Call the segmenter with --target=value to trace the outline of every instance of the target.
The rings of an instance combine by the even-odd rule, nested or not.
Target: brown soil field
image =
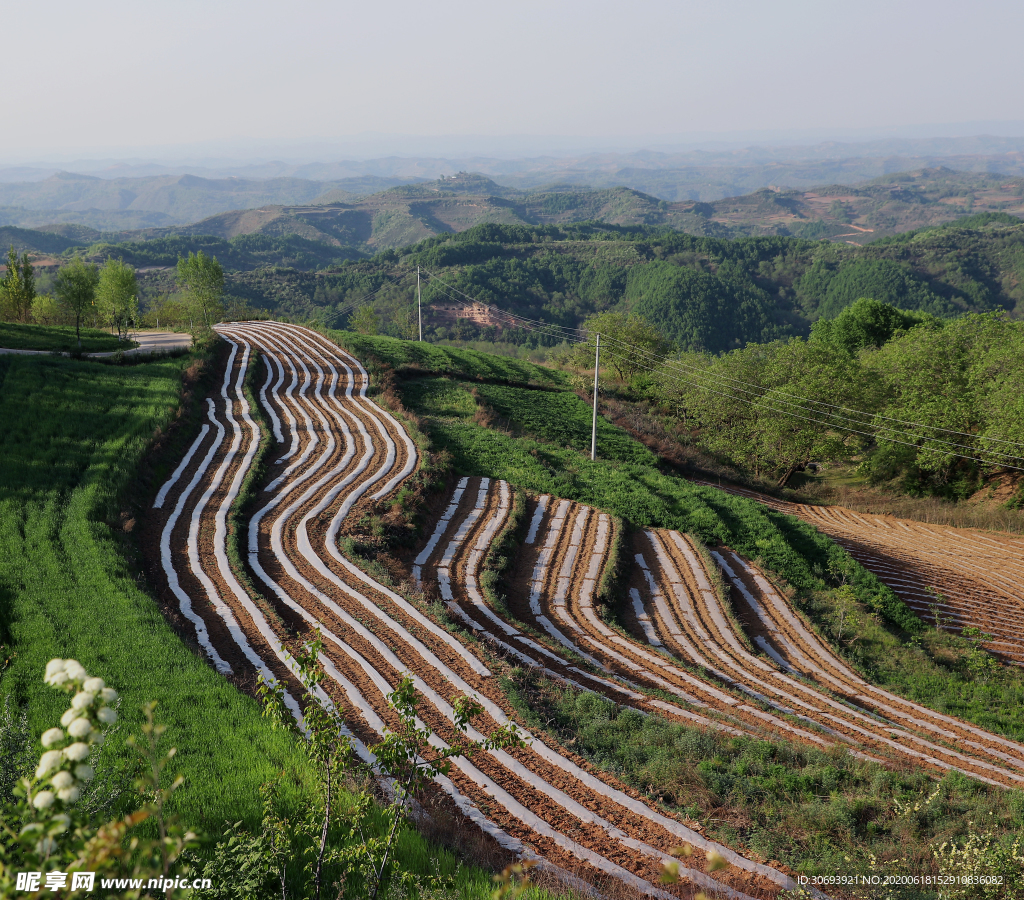
[[[854,558],[890,587],[920,618],[945,630],[959,631],[971,626],[992,637],[984,646],[1004,662],[1024,666],[1024,538],[1008,534],[922,523],[888,516],[857,512],[837,506],[818,506],[790,503],[737,487],[721,488],[766,504],[774,509],[810,522],[849,551]]]
[[[163,602],[179,627],[221,668],[250,690],[257,675],[282,682],[295,716],[302,716],[293,666],[285,651],[319,630],[325,642],[321,657],[327,677],[318,699],[343,710],[359,755],[372,766],[371,746],[397,718],[386,698],[403,675],[410,674],[421,697],[420,713],[437,746],[455,739],[453,698],[469,694],[485,709],[470,735],[483,735],[507,723],[514,712],[494,676],[506,664],[501,645],[456,634],[433,616],[429,604],[405,597],[370,576],[341,552],[338,540],[348,523],[394,496],[419,463],[415,445],[395,417],[366,397],[369,377],[358,361],[313,331],[274,323],[242,323],[218,326],[231,348],[221,388],[211,396],[210,428],[148,524],[162,574]],[[434,792],[450,808],[459,810],[500,854],[541,859],[555,872],[603,885],[611,881],[643,895],[685,898],[702,889],[724,897],[770,898],[794,883],[787,875],[713,844],[678,819],[649,804],[639,793],[569,752],[530,734],[524,747],[457,760],[449,778],[438,778]],[[499,630],[500,617],[488,615],[477,585],[482,557],[509,512],[510,487],[468,478],[450,516],[438,515],[439,537],[419,568],[423,583],[443,596],[440,574],[445,570],[452,599],[479,631]],[[556,533],[546,577],[574,592],[592,565],[602,516],[575,510],[577,528]],[[520,639],[516,649],[592,689],[623,697],[643,695],[550,648],[550,639],[532,638],[535,648]],[[234,508],[262,440],[270,440],[263,476],[253,487],[252,514],[232,536]],[[697,848],[677,886],[658,886],[669,849],[684,841]],[[252,391],[270,423],[269,434],[254,418],[242,390],[255,348],[262,354]],[[703,871],[706,851],[717,848],[732,864],[714,877]],[[238,561],[232,563],[231,541],[237,541]]]

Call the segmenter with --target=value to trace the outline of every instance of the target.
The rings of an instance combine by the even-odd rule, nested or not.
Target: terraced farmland
[[[317,627],[326,639],[321,659],[328,677],[319,700],[343,709],[358,754],[372,765],[371,744],[398,721],[386,698],[407,672],[424,700],[419,711],[438,749],[455,738],[453,699],[462,694],[476,698],[485,712],[470,734],[476,738],[507,724],[514,710],[492,671],[501,658],[648,714],[733,735],[782,738],[821,749],[838,748],[889,767],[917,766],[939,774],[956,770],[998,787],[1024,787],[1024,746],[947,715],[939,714],[866,683],[825,645],[763,573],[724,546],[710,556],[683,534],[653,528],[637,534],[629,553],[629,611],[623,628],[604,621],[596,605],[599,587],[621,538],[615,518],[586,505],[549,495],[527,498],[503,480],[467,476],[458,481],[411,558],[413,576],[480,640],[465,641],[430,614],[428,606],[408,600],[357,566],[337,548],[342,526],[396,493],[418,464],[417,448],[398,420],[367,398],[368,376],[360,361],[313,331],[271,322],[219,326],[232,349],[220,391],[208,399],[208,422],[157,499],[165,593],[216,668],[245,680],[259,673],[282,682],[295,717],[302,716],[287,648]],[[527,746],[458,760],[449,777],[436,778],[435,791],[512,855],[537,859],[575,884],[614,879],[645,895],[688,897],[698,888],[725,897],[771,897],[796,885],[790,875],[706,839],[699,830],[583,759],[527,733]],[[481,585],[487,552],[525,500],[524,534],[507,584],[508,610],[490,605]],[[271,438],[270,463],[244,536],[245,572],[230,564],[230,516],[264,438]],[[265,364],[257,393],[273,434],[263,434],[242,389],[256,348]],[[658,885],[663,865],[680,842],[696,847],[675,887]],[[731,863],[723,872],[708,872],[712,850]],[[716,587],[716,566],[730,588],[732,603]]]
[[[1007,535],[919,523],[887,516],[859,513],[840,507],[822,507],[791,503],[735,487],[726,487],[729,491],[758,501],[813,524],[844,547],[858,561],[892,589],[920,618],[943,629],[960,631],[971,626],[992,637],[984,646],[1007,663],[1024,666],[1024,540]]]
[[[415,446],[397,420],[366,398],[367,374],[358,361],[311,331],[276,324],[221,326],[220,332],[233,346],[219,397],[210,398],[210,429],[198,436],[189,458],[171,480],[155,513],[163,517],[163,560],[168,590],[215,666],[245,677],[258,672],[282,681],[295,716],[303,714],[294,699],[296,682],[283,646],[315,625],[326,639],[322,658],[330,683],[320,700],[344,708],[359,755],[373,762],[366,745],[398,722],[386,699],[403,673],[410,672],[424,701],[420,712],[436,747],[454,738],[452,698],[460,693],[476,697],[487,713],[476,734],[505,725],[512,710],[482,659],[418,608],[355,566],[337,550],[336,537],[343,521],[371,501],[389,496],[418,463]],[[637,793],[531,737],[525,749],[495,751],[472,762],[460,758],[450,778],[439,778],[437,786],[476,824],[506,849],[594,879],[612,876],[653,897],[672,893],[655,886],[670,848],[685,840],[698,848],[678,892],[701,886],[730,897],[769,896],[794,883],[788,876],[720,849],[736,862],[719,880],[700,871],[705,849],[713,849],[698,833],[646,803]],[[229,563],[227,518],[255,455],[261,435],[242,390],[253,347],[259,347],[269,365],[259,393],[284,453],[272,463],[262,506],[250,519],[247,536],[248,566],[265,599],[250,595]],[[459,514],[456,533],[435,543],[454,580],[473,576],[457,552],[480,552],[484,543],[473,527],[488,529],[501,513],[501,491],[486,510],[477,484],[464,495],[472,521]]]
[[[869,685],[827,648],[761,572],[725,547],[713,552],[714,559],[741,602],[734,619],[714,588],[697,546],[678,532],[649,530],[637,539],[628,635],[614,629],[598,617],[591,601],[609,544],[610,517],[584,506],[543,496],[532,504],[531,522],[510,600],[516,620],[530,624],[546,644],[496,615],[483,602],[475,582],[475,559],[483,540],[467,556],[462,580],[469,604],[457,602],[460,550],[476,525],[473,514],[494,506],[494,520],[480,535],[489,538],[508,505],[506,484],[489,488],[484,478],[479,486],[463,484],[453,506],[458,510],[468,489],[477,488],[476,505],[439,522],[454,537],[437,571],[448,607],[512,656],[585,689],[601,691],[625,704],[734,733],[769,733],[823,747],[844,744],[856,755],[889,765],[900,760],[942,771],[957,769],[986,782],[1012,787],[1024,785],[1024,747]],[[660,698],[670,694],[684,705]]]

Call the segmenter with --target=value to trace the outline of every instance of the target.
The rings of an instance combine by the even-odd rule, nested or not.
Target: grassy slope
[[[76,332],[72,326],[45,326],[41,325],[0,322],[0,347],[7,349],[40,350],[45,351],[71,351],[77,348]],[[82,343],[82,350],[87,353],[113,351],[130,347],[135,345],[120,342],[116,336],[101,330],[83,327],[81,331]]]
[[[424,342],[406,341],[384,336],[370,336],[340,331],[328,331],[330,338],[362,360],[370,355],[396,370],[401,375],[428,373],[457,376],[466,379],[534,385],[545,387],[564,387],[565,380],[561,372],[522,360],[500,357],[472,350],[440,346]]]
[[[50,657],[74,658],[121,691],[123,730],[104,748],[104,764],[124,769],[135,761],[123,739],[141,720],[141,707],[148,700],[159,700],[158,717],[169,726],[167,740],[179,748],[174,767],[189,777],[175,803],[191,824],[205,825],[240,819],[259,821],[259,783],[299,765],[298,749],[283,734],[271,732],[255,701],[239,693],[182,644],[122,561],[109,524],[119,492],[129,483],[156,427],[166,424],[178,401],[182,369],[188,358],[125,368],[59,359],[10,357],[3,361],[0,419],[5,425],[0,441],[0,641],[12,646],[16,655],[0,689],[28,707],[30,729],[35,736],[53,724],[66,706],[66,696],[43,685],[40,675]]]
[[[158,700],[157,719],[168,726],[164,747],[178,747],[167,775],[185,774],[185,785],[175,796],[175,807],[187,824],[216,836],[238,819],[257,829],[261,813],[260,784],[276,779],[284,812],[300,812],[308,796],[308,766],[291,736],[273,730],[253,699],[239,692],[188,649],[168,626],[155,603],[135,582],[109,525],[156,428],[165,426],[179,402],[182,371],[192,357],[127,367],[44,357],[0,357],[0,419],[6,426],[0,438],[0,644],[13,650],[13,665],[0,673],[0,707],[7,696],[26,708],[33,739],[55,723],[67,705],[67,696],[42,684],[44,664],[53,657],[75,658],[121,692],[121,723],[102,751],[98,780],[101,791],[129,791],[136,754],[124,744],[128,733],[138,732],[144,702]],[[411,828],[403,830],[395,853],[400,871],[447,879],[452,897],[489,897],[492,886],[489,874],[428,841]],[[531,900],[551,900],[545,891],[532,891]]]

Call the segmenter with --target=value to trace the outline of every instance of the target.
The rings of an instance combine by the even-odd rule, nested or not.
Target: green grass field
[[[420,372],[471,379],[561,387],[565,385],[565,378],[559,371],[524,360],[496,356],[474,350],[440,346],[424,342],[405,341],[383,336],[371,336],[339,331],[327,331],[328,336],[363,361],[371,355],[404,375]]]
[[[130,367],[44,357],[0,358],[0,419],[4,424],[0,444],[0,641],[13,649],[14,661],[0,682],[0,692],[26,707],[33,737],[54,724],[66,706],[66,696],[43,685],[40,675],[50,657],[74,658],[121,692],[122,727],[103,750],[102,766],[128,773],[135,759],[124,738],[140,724],[145,701],[158,700],[158,717],[168,726],[167,741],[179,749],[173,767],[188,777],[175,803],[187,821],[201,828],[240,819],[255,823],[260,818],[259,785],[283,770],[300,773],[299,753],[292,742],[261,719],[258,703],[236,690],[183,645],[123,560],[110,522],[117,522],[120,494],[131,482],[156,427],[166,425],[178,404],[182,371],[189,357]],[[287,801],[298,800],[293,788]]]
[[[0,322],[0,348],[11,349],[70,352],[77,349],[76,330],[71,326],[45,326],[41,325]],[[82,327],[81,331],[82,349],[84,353],[104,352],[133,347],[134,343],[120,342],[116,336],[102,330]]]

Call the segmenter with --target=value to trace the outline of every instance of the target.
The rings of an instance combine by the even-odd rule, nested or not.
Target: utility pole
[[[596,461],[596,427],[598,412],[598,377],[600,357],[600,334],[598,333],[596,337],[595,371],[594,374],[594,391],[593,408],[591,460]]]
[[[420,267],[417,265],[417,299],[418,311],[419,333],[419,341],[423,342],[422,325],[422,312],[421,299],[420,276]]]

